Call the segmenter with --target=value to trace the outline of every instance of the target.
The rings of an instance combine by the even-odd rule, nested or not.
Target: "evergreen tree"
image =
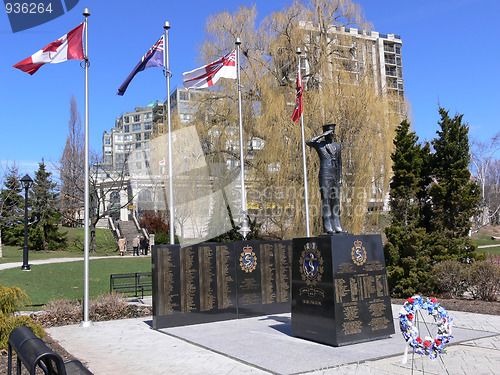
[[[2,242],[9,245],[13,245],[22,246],[24,239],[24,213],[25,201],[20,180],[21,178],[17,166],[14,164],[8,168],[7,172],[4,178],[4,186],[0,192],[1,211],[0,214],[1,236]]]
[[[394,152],[390,155],[393,162],[393,175],[390,187],[391,224],[386,230],[387,242],[384,248],[389,282],[393,295],[404,296],[431,289],[429,284],[430,260],[429,254],[426,250],[426,234],[424,229],[419,227],[421,219],[420,213],[423,182],[426,176],[422,173],[425,168],[424,162],[427,158],[428,146],[421,147],[417,142],[418,138],[414,132],[410,132],[410,123],[406,119],[396,128],[396,136],[394,140]]]
[[[387,242],[384,247],[390,287],[393,296],[406,297],[416,293],[428,293],[436,290],[430,275],[432,266],[438,262],[450,259],[468,262],[477,257],[474,245],[468,236],[471,225],[471,219],[476,212],[480,199],[478,186],[472,182],[468,167],[470,159],[468,133],[468,127],[462,123],[462,115],[456,115],[452,120],[448,115],[448,111],[440,108],[441,119],[439,123],[441,130],[432,142],[435,152],[431,153],[429,143],[422,146],[416,144],[418,139],[413,132],[408,132],[409,124],[404,120],[398,128],[394,143],[395,149],[392,155],[393,165],[393,176],[390,193],[391,197],[392,221],[390,226],[386,228]]]
[[[390,184],[390,191],[391,201],[390,201],[392,221],[397,224],[404,225],[414,223],[419,217],[418,193],[421,188],[423,161],[422,148],[417,144],[418,138],[414,132],[409,132],[410,124],[406,119],[396,128],[396,136],[394,142],[395,149],[391,156],[393,164],[393,177]]]
[[[62,217],[56,208],[58,204],[58,193],[55,191],[57,184],[51,181],[51,173],[46,170],[46,164],[43,161],[39,164],[39,168],[36,172],[32,189],[33,191],[31,199],[32,212],[31,213],[32,229],[30,232],[30,239],[32,248],[40,250],[45,249],[56,250],[62,248],[66,243],[65,234],[60,234],[58,224]]]
[[[478,185],[472,181],[470,172],[468,168],[470,163],[470,154],[468,132],[468,126],[462,123],[462,115],[457,114],[451,119],[448,111],[440,107],[439,112],[441,116],[439,123],[441,130],[437,132],[438,136],[432,142],[434,150],[429,163],[432,169],[430,184],[427,191],[427,214],[423,223],[427,231],[432,238],[430,249],[435,262],[451,259],[467,262],[477,257],[476,248],[468,236],[472,225],[471,218],[477,214],[480,201],[480,190]]]
[[[433,206],[433,215],[427,226],[428,231],[449,231],[455,236],[463,237],[468,235],[471,227],[471,218],[476,214],[480,199],[479,185],[471,181],[471,174],[468,168],[470,161],[468,126],[462,123],[462,115],[457,115],[452,119],[444,108],[439,108],[441,119],[439,123],[441,130],[437,132],[438,136],[431,142],[435,151],[431,162],[433,171],[432,175],[434,182],[430,188],[428,193]]]

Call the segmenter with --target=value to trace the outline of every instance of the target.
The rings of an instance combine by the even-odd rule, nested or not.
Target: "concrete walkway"
[[[330,347],[294,337],[291,332],[290,314],[284,314],[156,330],[151,329],[151,318],[129,319],[95,323],[90,327],[85,328],[75,325],[47,329],[48,333],[73,355],[80,359],[95,375],[159,374],[300,374],[377,374],[381,375],[422,373],[431,374],[500,374],[500,316],[476,314],[461,312],[449,312],[454,319],[453,339],[448,346],[447,353],[435,360],[409,354],[407,364],[402,363],[405,345],[395,318],[396,334],[386,339],[340,347]],[[393,305],[394,317],[398,316],[400,306]]]
[[[176,374],[184,375],[193,374],[323,374],[374,375],[407,374],[500,374],[500,316],[449,311],[454,320],[453,332],[454,338],[447,347],[447,353],[435,360],[409,354],[407,364],[402,362],[405,345],[395,318],[395,334],[386,339],[335,348],[294,337],[291,331],[290,314],[284,314],[158,330],[151,329],[151,317],[94,323],[91,327],[83,328],[78,325],[72,325],[47,329],[48,333],[73,355],[81,360],[95,375]],[[30,261],[30,265],[61,262],[83,261],[83,258],[57,258]],[[22,262],[0,264],[0,270],[22,266]],[[401,306],[393,305],[393,316],[397,317]],[[151,296],[142,302],[151,304]],[[106,257],[92,257],[91,259],[110,258]]]
[[[34,260],[29,260],[29,265],[31,266],[43,264],[58,263],[62,263],[80,261],[84,261],[84,257],[58,258],[54,258]],[[15,268],[21,268],[23,262],[13,262],[9,263],[0,263],[0,270]],[[128,255],[122,256],[117,255],[115,256],[93,256],[89,257],[89,260],[102,259],[117,258],[121,258],[132,257],[132,255]]]

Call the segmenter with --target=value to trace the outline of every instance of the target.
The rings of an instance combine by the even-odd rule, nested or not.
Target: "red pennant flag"
[[[54,42],[51,43],[36,53],[13,66],[14,67],[32,75],[43,65],[47,63],[58,63],[72,59],[84,59],[83,44],[83,33],[84,23],[81,24]]]
[[[303,104],[302,99],[303,87],[300,69],[300,66],[298,69],[297,84],[297,86],[296,91],[297,89],[296,100],[296,105],[293,112],[292,116],[292,120],[296,123],[298,122],[303,112]]]

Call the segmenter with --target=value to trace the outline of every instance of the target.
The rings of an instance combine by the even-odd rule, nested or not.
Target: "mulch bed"
[[[500,302],[489,302],[476,300],[456,299],[445,299],[437,298],[440,305],[451,311],[461,311],[481,314],[500,315]],[[46,344],[55,352],[59,354],[64,360],[76,359],[47,334],[43,339]],[[0,352],[0,374],[7,374],[8,355],[6,350]],[[392,304],[402,304],[406,301],[403,299],[392,299]],[[46,322],[45,328],[55,325]],[[27,371],[23,368],[22,374],[27,374]],[[84,358],[79,360],[85,365]],[[15,372],[15,360],[13,362],[14,367],[13,372]],[[73,324],[80,323],[75,321]]]
[[[500,315],[500,302],[493,302],[477,300],[461,299],[445,299],[436,297],[440,305],[449,311],[460,311],[481,314],[496,315]],[[402,305],[405,301],[405,299],[392,299],[392,304],[398,304]]]

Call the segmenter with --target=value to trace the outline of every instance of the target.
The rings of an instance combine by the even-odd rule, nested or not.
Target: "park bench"
[[[152,291],[152,276],[151,272],[136,272],[138,273],[114,274],[110,274],[110,294],[114,291],[120,293],[134,293],[134,296],[137,297],[141,294],[141,298],[144,298],[144,291]]]
[[[12,368],[13,350],[17,355],[17,374],[21,375],[21,362],[31,375],[42,372],[49,375],[92,375],[92,373],[82,365],[80,361],[76,360],[72,360],[64,362],[60,355],[54,352],[47,346],[43,340],[36,336],[30,328],[26,326],[18,326],[10,332],[8,343],[8,375],[12,375]]]

